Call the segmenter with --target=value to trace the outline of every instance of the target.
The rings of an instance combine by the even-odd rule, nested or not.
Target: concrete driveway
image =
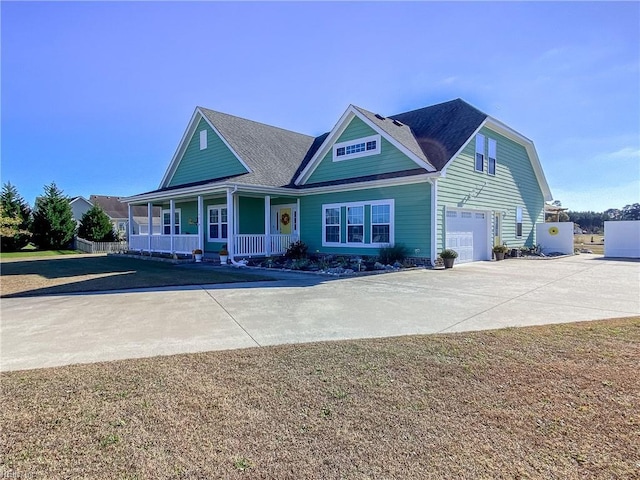
[[[305,274],[282,274],[276,282],[187,287],[24,298],[2,299],[0,309],[2,316],[0,368],[4,371],[189,352],[242,348],[289,343],[476,330],[640,315],[640,262],[607,259],[592,254],[550,260],[513,259],[500,262],[481,262],[457,266],[447,271],[420,270],[354,278],[337,279]]]

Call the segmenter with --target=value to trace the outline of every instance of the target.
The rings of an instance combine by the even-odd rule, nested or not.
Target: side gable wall
[[[333,148],[325,155],[316,169],[308,179],[305,185],[350,178],[409,170],[417,168],[417,164],[408,158],[394,146],[384,138],[381,138],[381,154],[343,160],[338,162],[333,162]],[[354,117],[335,143],[343,142],[374,135],[378,133],[358,118]]]
[[[245,168],[217,135],[205,120],[201,118],[183,154],[173,175],[168,182],[168,186],[175,186],[205,180],[220,178],[247,173]],[[200,131],[207,129],[207,141],[208,145],[206,149],[200,151]]]
[[[502,240],[510,247],[535,245],[535,223],[544,221],[544,198],[525,147],[485,127],[478,132],[497,141],[497,167],[495,176],[488,175],[486,153],[484,172],[475,172],[475,136],[458,156],[447,168],[445,177],[438,180],[438,204],[437,213],[438,237],[438,252],[444,247],[445,207],[467,208],[505,212],[502,218]],[[516,238],[516,215],[515,211],[517,206],[523,207],[523,238]],[[488,244],[493,245],[491,237]]]

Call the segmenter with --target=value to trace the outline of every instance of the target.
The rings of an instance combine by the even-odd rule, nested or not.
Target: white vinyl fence
[[[86,253],[113,253],[128,251],[128,244],[126,241],[116,242],[92,242],[78,237],[76,240],[76,249]]]

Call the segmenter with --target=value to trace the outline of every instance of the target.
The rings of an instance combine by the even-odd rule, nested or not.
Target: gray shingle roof
[[[429,164],[431,163],[423,150],[422,150],[409,126],[402,123],[398,125],[390,118],[380,118],[375,114],[360,107],[355,106],[353,107],[366,117],[383,131],[403,145],[420,159]]]
[[[252,172],[234,177],[235,181],[251,184],[280,187],[288,185],[303,159],[316,139],[314,137],[298,133],[200,107],[201,111],[220,133],[231,147],[250,168]]]
[[[222,178],[205,179],[190,184],[161,188],[156,192],[191,186],[221,183],[226,180],[247,184],[280,187],[295,187],[294,181],[303,170],[328,136],[329,132],[317,137],[310,136],[204,108],[198,107],[225,140],[252,171],[248,173]],[[382,118],[364,108],[353,106],[357,111],[422,160],[431,165],[439,172],[488,116],[459,98],[439,104]],[[419,173],[417,168],[406,173],[412,175]]]
[[[487,117],[487,115],[460,99],[450,101],[388,117],[397,120],[409,126],[417,143],[431,163],[439,172],[458,151]]]

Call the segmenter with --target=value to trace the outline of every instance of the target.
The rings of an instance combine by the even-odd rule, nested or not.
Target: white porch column
[[[297,220],[297,227],[296,231],[298,238],[299,241],[300,239],[300,235],[301,227],[300,229],[301,222],[300,201],[299,197],[296,202],[297,206],[296,210]]]
[[[234,197],[231,188],[227,188],[227,214],[228,216],[227,249],[229,253],[229,256],[232,260],[234,256],[235,228],[235,224]]]
[[[170,203],[170,248],[172,255],[174,252],[174,247],[175,213],[175,200],[171,198]]]
[[[151,235],[152,237],[153,229],[153,221],[152,214],[153,206],[151,202],[148,202],[147,206],[148,210],[148,248],[149,252],[151,252],[152,240]]]
[[[132,210],[132,206],[129,202],[128,207],[128,230],[127,228],[128,233],[127,237],[127,241],[130,241],[129,240],[133,234],[133,219]]]
[[[198,208],[198,248],[204,251],[203,244],[204,222],[204,211],[203,196],[199,195],[197,198]]]
[[[271,207],[270,196],[268,195],[264,197],[265,213],[264,219],[265,225],[265,252],[266,256],[271,256],[271,243],[270,220],[270,211]]]

